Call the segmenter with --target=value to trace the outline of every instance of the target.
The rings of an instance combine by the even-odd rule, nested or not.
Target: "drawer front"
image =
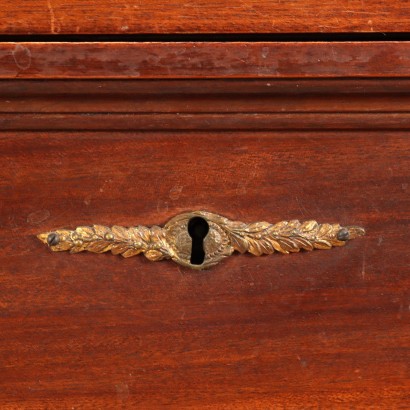
[[[369,79],[271,80],[198,80],[140,81],[21,80],[0,82],[0,241],[1,403],[4,408],[299,408],[397,408],[405,406],[409,356],[409,193],[408,82],[404,79],[382,81]],[[236,253],[210,269],[198,272],[167,261],[152,262],[140,255],[127,259],[107,254],[52,252],[35,237],[41,232],[92,224],[132,226],[163,224],[181,212],[204,209],[242,222],[293,220],[310,220],[364,226],[367,234],[337,249],[258,257]]]

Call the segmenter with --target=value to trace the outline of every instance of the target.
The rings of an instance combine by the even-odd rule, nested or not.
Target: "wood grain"
[[[377,79],[329,79],[315,80],[299,79],[291,81],[253,80],[229,80],[170,80],[164,81],[140,80],[114,81],[101,80],[74,82],[69,80],[44,82],[38,80],[0,81],[0,129],[5,130],[56,130],[117,130],[130,131],[139,130],[156,131],[195,130],[199,133],[209,130],[234,130],[339,129],[351,130],[390,129],[410,129],[410,81],[405,79],[393,79],[381,81]]]
[[[0,134],[0,244],[2,251],[0,257],[0,402],[3,409],[35,408],[233,408],[316,408],[405,408],[408,402],[410,345],[409,316],[409,171],[410,145],[407,131],[390,131],[208,132],[106,132],[4,132]],[[34,235],[48,229],[93,223],[130,225],[163,223],[176,214],[190,209],[206,209],[246,221],[314,218],[323,221],[359,224],[367,228],[367,237],[350,242],[345,248],[284,256],[259,257],[236,255],[209,271],[198,273],[167,262],[154,263],[137,257],[126,260],[109,255],[51,253]]]
[[[355,114],[351,113],[319,115],[315,113],[311,114],[267,114],[263,113],[219,114],[159,114],[155,115],[147,114],[97,114],[80,116],[75,114],[5,114],[0,120],[0,127],[4,130],[54,130],[58,131],[69,130],[106,130],[106,129],[131,131],[136,129],[150,131],[162,130],[166,131],[177,130],[192,130],[197,129],[198,133],[209,130],[255,130],[318,129],[332,129],[336,128],[349,130],[378,129],[410,129],[410,113],[374,114]]]
[[[0,43],[0,78],[5,79],[25,78],[52,79],[89,79],[106,78],[119,79],[136,78],[140,79],[215,78],[299,78],[372,77],[410,77],[410,42],[336,42],[332,43],[320,42],[259,42],[255,43],[233,42],[186,42],[174,43],[158,42],[136,43],[125,42],[113,43],[98,42],[86,43],[65,42],[29,43],[11,43]]]
[[[210,113],[214,114],[241,113],[319,113],[326,114],[349,113],[410,113],[410,79],[344,79],[299,79],[272,81],[268,79],[224,80],[164,80],[160,81],[146,80],[84,80],[80,81],[62,80],[45,81],[39,80],[0,80],[0,113],[23,114],[91,113],[96,114],[155,114],[160,113],[187,114]],[[92,116],[88,116],[89,121],[93,121]],[[65,126],[76,126],[72,123]]]
[[[0,32],[10,34],[113,34],[136,33],[287,33],[322,32],[326,33],[343,32],[394,32],[407,31],[410,24],[410,2],[406,0],[391,2],[384,0],[374,0],[341,2],[333,0],[292,0],[288,1],[274,0],[218,0],[192,0],[188,2],[180,0],[152,0],[140,2],[133,2],[129,0],[118,0],[114,2],[107,0],[46,0],[42,1],[28,0],[21,2],[3,0],[0,12]]]
[[[410,401],[410,254],[408,248],[410,213],[410,80],[409,43],[190,43],[0,44],[0,360],[0,408],[5,409],[159,409],[310,409],[405,409]],[[199,208],[244,221],[297,219],[365,226],[367,235],[338,249],[282,256],[256,257],[236,254],[206,273],[189,270],[168,261],[153,263],[140,256],[127,260],[110,255],[52,253],[34,236],[42,231],[97,223],[109,225],[163,224],[177,214]]]

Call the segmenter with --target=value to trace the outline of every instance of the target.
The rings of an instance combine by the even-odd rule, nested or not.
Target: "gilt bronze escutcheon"
[[[242,253],[248,252],[256,256],[278,252],[286,254],[302,250],[329,249],[335,246],[343,246],[349,240],[365,234],[364,228],[354,226],[343,227],[338,224],[320,224],[315,221],[298,222],[298,220],[284,221],[274,224],[266,222],[246,223],[231,220],[213,213],[202,211],[194,211],[181,214],[171,219],[164,227],[154,226],[150,227],[138,226],[128,228],[119,226],[108,227],[99,225],[77,227],[75,230],[59,229],[37,235],[39,239],[54,251],[69,251],[75,253],[86,251],[97,253],[110,251],[114,254],[129,257],[143,253],[150,261],[158,261],[164,259],[171,259],[181,265],[198,270],[210,268],[235,251]]]

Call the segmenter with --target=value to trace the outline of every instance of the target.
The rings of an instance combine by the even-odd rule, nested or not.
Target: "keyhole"
[[[188,227],[188,232],[192,239],[192,245],[190,263],[196,265],[201,265],[204,261],[205,257],[205,253],[203,245],[203,242],[209,230],[209,226],[206,220],[200,217],[195,217],[189,220]]]

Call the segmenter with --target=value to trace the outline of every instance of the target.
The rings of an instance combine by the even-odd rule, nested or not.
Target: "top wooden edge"
[[[252,78],[275,78],[279,79],[306,78],[371,78],[378,77],[393,78],[410,76],[410,42],[276,42],[258,42],[254,43],[228,42],[183,42],[177,43],[155,42],[137,43],[115,42],[68,43],[54,42],[41,43],[21,42],[0,43],[0,79],[194,79],[220,78],[225,79]]]
[[[129,0],[50,0],[45,1],[31,0],[18,1],[4,0],[0,12],[0,33],[5,34],[133,34],[208,33],[309,33],[366,32],[399,32],[408,31],[410,24],[410,0],[389,1],[383,0],[351,1],[346,2],[330,0],[293,0],[289,1],[275,0],[192,0],[188,2],[180,0],[151,0],[140,2],[133,2]]]

